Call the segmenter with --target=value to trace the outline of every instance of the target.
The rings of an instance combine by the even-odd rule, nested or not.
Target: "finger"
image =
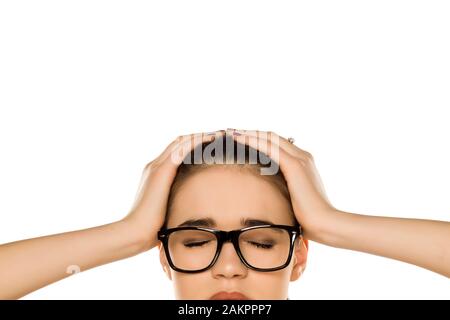
[[[299,148],[290,143],[289,141],[272,132],[258,131],[249,131],[241,130],[243,136],[248,136],[253,137],[258,139],[259,143],[263,145],[269,143],[263,141],[270,141],[271,144],[277,145],[280,150],[285,150],[285,152],[293,157],[296,161],[290,163],[296,165],[301,164],[301,166],[295,166],[295,168],[299,168],[301,172],[307,176],[311,176],[311,172],[308,170],[304,170],[304,166],[309,165],[314,165],[313,157],[310,153]],[[283,172],[288,174],[288,169],[293,168],[293,166],[289,166],[289,168],[284,167]],[[286,148],[292,146],[295,148]],[[298,169],[294,171],[299,172]],[[284,140],[284,143],[280,142]]]
[[[290,142],[285,138],[273,132],[254,130],[236,130],[236,132],[245,134],[249,136],[255,136],[265,138],[272,141],[272,142],[277,144],[288,152],[292,155],[300,158],[306,160],[312,157],[310,153],[302,149]]]
[[[264,136],[259,137],[256,135],[248,135],[244,133],[240,135],[232,134],[232,131],[227,131],[227,133],[231,135],[233,139],[240,143],[245,144],[265,154],[272,160],[277,164],[278,164],[283,172],[289,170],[289,168],[297,158],[295,157],[284,149],[280,147],[277,143],[265,138]],[[276,175],[276,172],[272,173]]]
[[[182,143],[189,140],[193,141],[195,136],[196,137],[197,137],[201,135],[208,136],[216,136],[221,134],[225,131],[221,130],[205,133],[197,133],[185,135],[181,135],[176,138],[168,145],[166,147],[161,154],[150,162],[151,163],[148,163],[146,167],[148,167],[153,163],[159,163],[166,159],[177,146]]]
[[[178,137],[174,142],[172,142],[164,153],[163,160],[165,163],[168,162],[175,166],[179,166],[183,161],[188,154],[198,146],[203,143],[207,142],[211,142],[225,134],[225,130],[220,130],[215,132],[203,133],[205,132],[187,135]]]
[[[170,143],[161,154],[160,157],[164,159],[177,145],[186,141],[191,140],[191,141],[196,137],[201,136],[199,135],[210,136],[216,136],[221,134],[225,131],[223,130],[217,130],[219,131],[215,131],[206,133],[200,132],[202,133],[196,133],[185,135],[181,135],[179,136]]]

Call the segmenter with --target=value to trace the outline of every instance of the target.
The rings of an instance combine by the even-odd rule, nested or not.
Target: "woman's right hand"
[[[162,154],[145,166],[141,181],[135,201],[128,215],[119,221],[96,227],[18,241],[0,245],[0,299],[16,299],[56,281],[63,279],[71,274],[90,269],[111,262],[129,257],[150,249],[158,244],[157,233],[164,222],[168,198],[173,180],[176,175],[178,167],[189,152],[202,142],[210,141],[224,132],[216,132],[208,134],[201,133],[183,136],[179,137],[168,146]]]
[[[156,158],[145,166],[135,200],[129,214],[122,220],[126,222],[131,233],[130,236],[137,237],[142,243],[144,250],[148,250],[156,246],[158,242],[157,233],[164,223],[169,195],[172,184],[177,172],[178,167],[182,162],[186,155],[198,145],[202,143],[211,141],[215,138],[224,134],[225,130],[215,131],[216,132],[191,134],[177,137],[174,141],[170,143],[162,153]]]

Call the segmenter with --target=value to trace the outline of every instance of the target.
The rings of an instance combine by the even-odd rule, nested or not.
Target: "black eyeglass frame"
[[[186,273],[197,273],[205,271],[213,267],[219,256],[224,243],[228,241],[232,243],[242,263],[249,269],[261,272],[270,272],[280,270],[288,266],[291,260],[296,239],[303,236],[303,231],[300,225],[294,226],[271,224],[261,225],[246,227],[241,229],[226,231],[203,227],[196,227],[192,226],[178,227],[167,229],[163,229],[158,232],[158,239],[162,242],[168,262],[171,268],[176,271]],[[290,239],[290,246],[288,258],[285,263],[280,266],[272,268],[258,268],[253,266],[246,261],[239,247],[239,237],[242,233],[247,231],[262,228],[276,228],[288,231]],[[197,270],[189,270],[181,269],[175,266],[171,258],[168,245],[170,234],[180,230],[196,230],[205,231],[213,234],[217,240],[217,247],[215,255],[211,262],[207,267]]]

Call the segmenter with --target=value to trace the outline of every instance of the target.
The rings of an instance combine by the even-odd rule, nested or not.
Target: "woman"
[[[202,133],[179,137],[166,148],[161,155],[146,165],[134,204],[127,215],[119,221],[93,228],[9,243],[0,246],[0,298],[12,299],[21,297],[31,292],[68,276],[72,271],[85,270],[144,252],[158,246],[162,267],[169,278],[174,281],[176,299],[286,299],[288,295],[288,283],[300,277],[306,266],[309,240],[335,247],[359,251],[404,261],[450,277],[450,222],[361,215],[342,211],[333,207],[326,195],[311,154],[297,147],[290,141],[273,133],[229,129],[207,134]],[[195,161],[199,153],[204,156],[202,164]],[[256,150],[260,153],[255,164],[253,156]]]

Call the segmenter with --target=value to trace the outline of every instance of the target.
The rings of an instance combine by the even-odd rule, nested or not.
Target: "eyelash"
[[[260,243],[249,241],[247,242],[249,243],[257,247],[257,248],[270,249],[274,246],[271,244],[266,244]]]
[[[249,241],[247,242],[258,248],[269,249],[273,248],[273,245],[271,244],[265,244]],[[189,248],[196,247],[200,247],[209,242],[210,241],[203,241],[201,242],[188,243],[184,245]]]
[[[185,246],[189,248],[196,247],[200,247],[209,242],[211,241],[202,241],[200,242],[196,242],[188,243],[184,244]]]

